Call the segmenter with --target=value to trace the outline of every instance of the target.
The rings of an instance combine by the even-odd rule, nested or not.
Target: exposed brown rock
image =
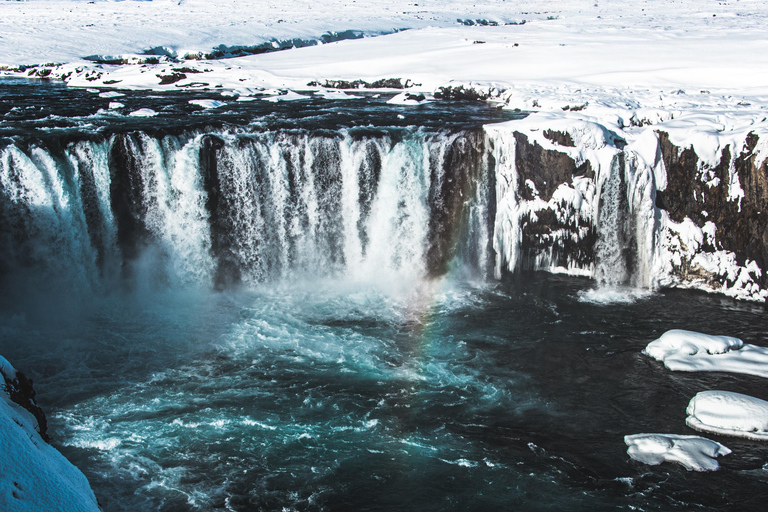
[[[657,192],[656,206],[667,211],[674,222],[682,222],[687,216],[700,228],[709,220],[717,226],[715,247],[705,246],[702,250],[709,252],[720,249],[733,252],[740,266],[747,260],[755,261],[759,267],[765,271],[768,260],[768,161],[757,162],[754,150],[759,139],[756,134],[750,133],[740,153],[733,159],[731,146],[727,146],[722,150],[720,162],[710,170],[710,176],[704,176],[699,163],[699,158],[692,147],[681,149],[670,142],[668,133],[658,132],[659,140],[668,181],[666,189]],[[729,168],[733,162],[744,196],[740,199],[729,200]],[[759,282],[763,288],[768,282],[764,273]]]

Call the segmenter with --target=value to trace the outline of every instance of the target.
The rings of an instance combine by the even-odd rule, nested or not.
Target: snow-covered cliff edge
[[[590,276],[607,285],[628,285],[654,289],[668,287],[695,288],[750,300],[765,300],[768,294],[766,287],[766,226],[768,157],[764,123],[744,126],[714,126],[716,119],[682,114],[676,119],[645,126],[610,125],[586,114],[566,115],[549,112],[487,128],[497,163],[497,209],[494,244],[497,255],[496,274],[525,267]]]
[[[34,392],[31,387],[31,382],[0,355],[0,373],[3,379],[0,383],[0,450],[0,510],[19,512],[96,512],[100,511],[95,497],[84,475],[54,448],[41,437],[46,435],[42,421],[44,416],[34,401]]]

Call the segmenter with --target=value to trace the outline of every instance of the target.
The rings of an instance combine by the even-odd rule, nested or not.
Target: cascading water
[[[623,154],[619,153],[611,162],[608,174],[603,182],[599,205],[597,228],[595,278],[599,286],[610,287],[620,286],[629,284],[632,273],[632,264],[633,242],[631,236],[626,188],[623,173]]]
[[[54,280],[64,276],[80,289],[97,287],[117,278],[224,288],[240,284],[252,285],[275,280],[330,276],[361,279],[366,277],[412,279],[445,274],[451,265],[470,266],[482,274],[486,272],[490,234],[489,169],[482,132],[429,132],[415,128],[373,133],[284,131],[153,136],[140,132],[117,134],[103,140],[82,140],[52,147],[39,143],[5,146],[0,154],[5,275],[28,271]]]

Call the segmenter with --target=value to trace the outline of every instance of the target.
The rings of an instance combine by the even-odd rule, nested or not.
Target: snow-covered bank
[[[96,512],[100,511],[95,497],[84,475],[55,449],[44,441],[39,432],[40,426],[30,411],[11,400],[11,393],[17,389],[23,377],[0,355],[0,372],[3,378],[0,394],[0,466],[0,510],[19,512],[49,512],[53,511]],[[36,407],[32,398],[26,398],[31,407]]]
[[[730,454],[731,450],[720,443],[698,436],[688,436],[668,434],[638,434],[625,436],[624,440],[628,447],[627,452],[632,459],[651,465],[657,465],[663,462],[673,462],[681,465],[690,471],[716,471],[719,467],[716,457]]]

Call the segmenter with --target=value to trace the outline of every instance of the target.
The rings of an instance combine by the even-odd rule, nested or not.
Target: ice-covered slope
[[[99,512],[99,508],[95,497],[84,475],[55,449],[40,437],[38,422],[31,412],[11,400],[10,394],[17,389],[19,381],[16,370],[0,355],[0,455],[0,510],[18,512],[49,512],[56,511],[79,512]]]

